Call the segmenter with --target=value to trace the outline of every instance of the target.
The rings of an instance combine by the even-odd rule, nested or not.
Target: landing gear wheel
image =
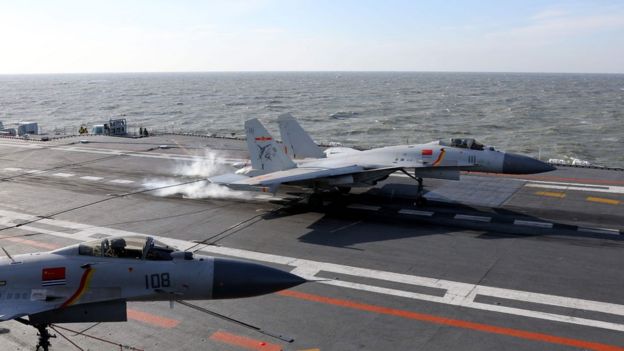
[[[321,207],[322,207],[323,201],[321,194],[316,193],[312,193],[308,198],[308,206],[312,209],[317,209]]]
[[[427,199],[425,197],[421,196],[416,199],[415,204],[418,207],[422,207],[426,206],[427,202]]]
[[[338,191],[342,194],[347,194],[351,191],[351,187],[338,186]]]

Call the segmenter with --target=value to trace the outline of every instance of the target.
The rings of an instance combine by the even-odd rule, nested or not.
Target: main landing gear
[[[352,189],[351,187],[343,186],[337,186],[329,189],[323,188],[315,187],[312,192],[306,196],[306,203],[309,208],[314,209],[319,209],[323,207],[323,203],[325,199],[329,199],[333,201],[341,201],[341,198],[349,194]]]
[[[416,206],[421,207],[425,206],[427,202],[427,200],[424,196],[424,192],[423,179],[422,177],[416,177],[416,176],[409,173],[406,170],[402,169],[400,170],[409,177],[417,181],[418,183],[416,198],[415,202]]]

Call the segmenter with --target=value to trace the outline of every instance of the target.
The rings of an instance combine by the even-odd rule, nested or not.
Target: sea
[[[409,143],[419,143],[456,137],[469,137],[502,150],[530,155],[542,159],[583,160],[595,165],[624,167],[624,74],[474,73],[394,72],[242,72],[237,73],[146,73],[31,75],[0,75],[0,119],[5,125],[22,121],[35,121],[46,133],[76,133],[80,126],[104,123],[110,118],[126,118],[131,131],[144,127],[151,131],[244,136],[243,123],[247,118],[259,118],[278,139],[277,116],[291,112],[318,143],[366,148]]]

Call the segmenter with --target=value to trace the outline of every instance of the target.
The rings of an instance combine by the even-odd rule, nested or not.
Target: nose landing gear
[[[417,193],[415,202],[416,206],[421,207],[425,206],[427,204],[427,200],[424,196],[424,192],[423,179],[422,177],[418,177],[414,175],[410,174],[410,173],[403,169],[400,170],[409,177],[417,181],[418,183]]]
[[[15,320],[23,324],[31,326],[37,329],[39,338],[38,343],[36,346],[36,351],[42,350],[43,351],[48,351],[51,345],[50,340],[52,338],[56,338],[56,335],[50,334],[48,330],[49,324],[33,324],[29,321],[23,318],[18,318]]]
[[[39,340],[36,349],[36,351],[42,350],[43,351],[49,351],[49,347],[51,346],[50,339],[51,338],[56,338],[56,335],[53,335],[49,333],[48,329],[48,325],[42,324],[38,324],[40,325],[33,325],[38,331]]]
[[[418,183],[417,196],[415,203],[418,207],[423,207],[427,204],[427,200],[424,196],[423,178],[420,177],[416,178],[416,179]]]

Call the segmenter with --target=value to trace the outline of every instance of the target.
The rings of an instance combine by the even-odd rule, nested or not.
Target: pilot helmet
[[[121,238],[116,238],[111,240],[111,248],[116,249],[120,249],[125,248],[126,244],[126,243],[125,239]]]

